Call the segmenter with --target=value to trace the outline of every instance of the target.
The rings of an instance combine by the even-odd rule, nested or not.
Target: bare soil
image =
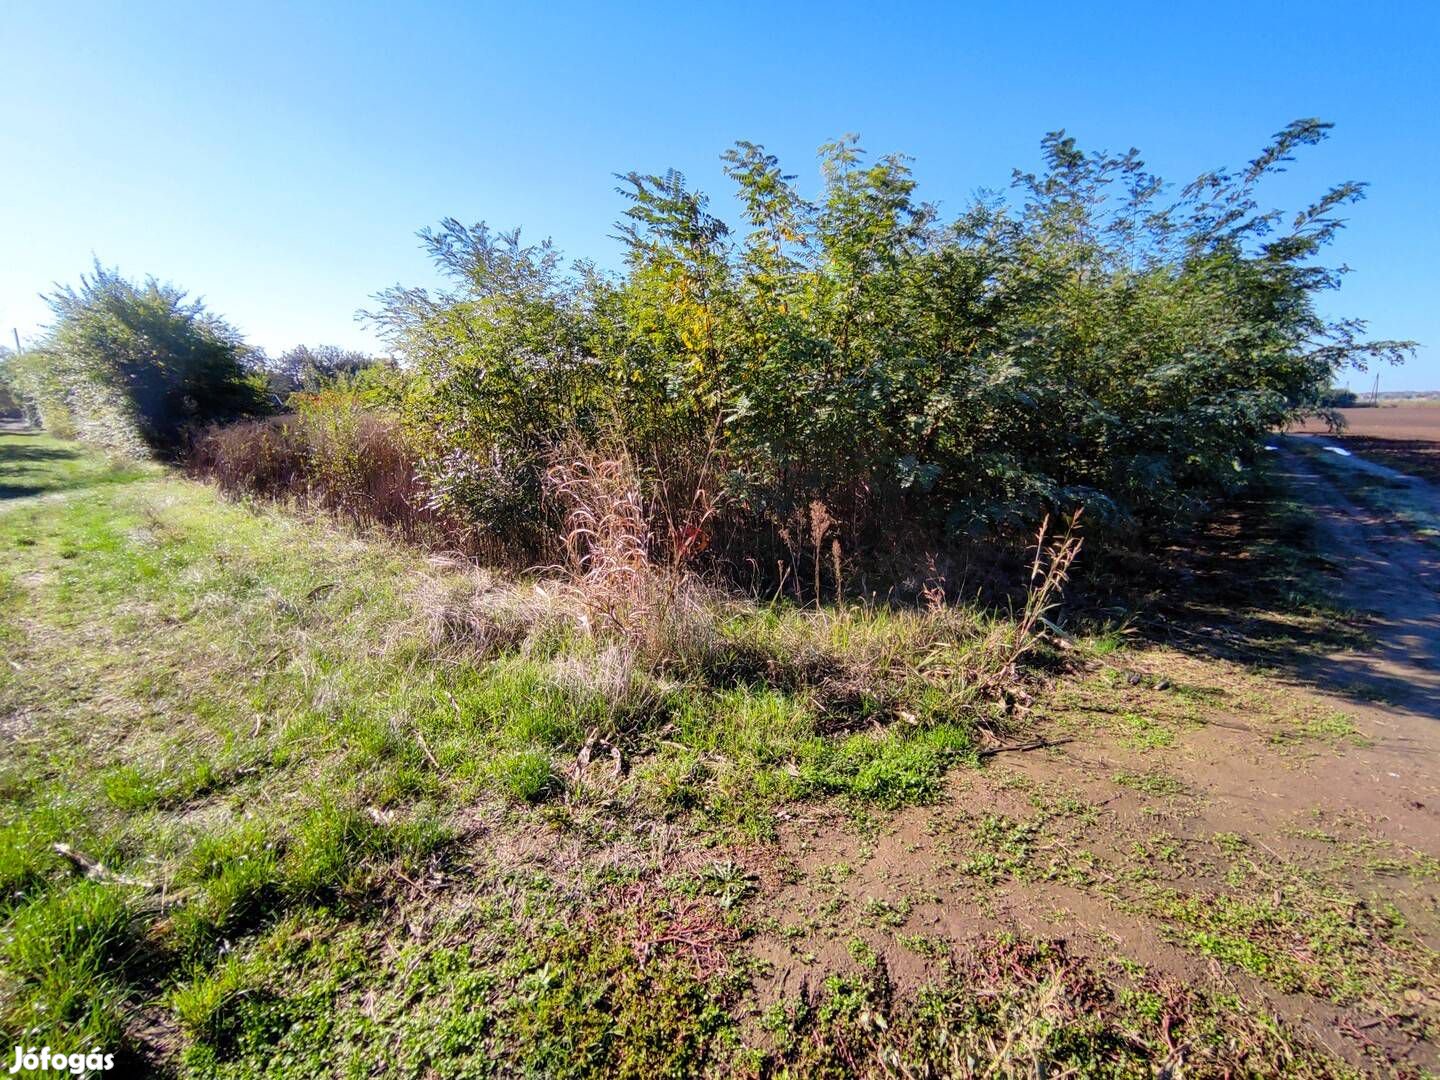
[[[1066,940],[1072,949],[1098,959],[1123,956],[1187,981],[1208,980],[1259,1000],[1316,1041],[1363,1068],[1405,1075],[1440,1065],[1433,1034],[1440,1011],[1440,974],[1433,950],[1440,945],[1440,576],[1437,550],[1382,514],[1359,505],[1304,456],[1281,448],[1281,470],[1291,488],[1316,514],[1322,556],[1335,569],[1336,601],[1367,615],[1368,643],[1243,657],[1246,627],[1216,623],[1213,639],[1144,646],[1090,659],[1082,676],[1059,681],[1026,725],[1063,746],[995,754],[982,768],[954,773],[943,801],[880,820],[795,819],[782,831],[783,856],[764,869],[764,890],[785,914],[753,947],[770,971],[761,1004],[848,969],[869,951],[882,955],[898,984],[915,987],[937,973],[943,945],[1004,929]],[[1174,913],[1176,897],[1219,911],[1233,904],[1313,912],[1324,905],[1349,903],[1353,923],[1364,910],[1395,910],[1406,929],[1376,945],[1374,979],[1409,968],[1414,983],[1391,1004],[1369,993],[1297,992],[1272,974],[1236,963]],[[1304,970],[1324,967],[1324,944],[1302,932],[1279,950]]]
[[[1440,483],[1440,403],[1427,405],[1415,404],[1339,410],[1347,422],[1345,427],[1335,438],[1346,447],[1398,470]],[[1295,433],[1330,434],[1326,425],[1316,419],[1294,429]]]

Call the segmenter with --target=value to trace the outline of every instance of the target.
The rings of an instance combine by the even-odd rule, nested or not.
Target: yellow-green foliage
[[[1324,319],[1314,301],[1339,278],[1312,262],[1342,224],[1336,212],[1361,196],[1359,184],[1339,184],[1278,227],[1259,202],[1261,184],[1299,149],[1325,138],[1329,125],[1305,119],[1285,127],[1244,171],[1208,173],[1174,197],[1135,154],[1086,153],[1062,132],[1045,137],[1043,171],[1016,177],[1014,201],[979,201],[949,222],[920,198],[905,157],[868,158],[852,138],[822,148],[820,193],[808,199],[762,147],[742,142],[724,156],[749,231],[734,231],[677,172],[623,178],[625,270],[618,278],[564,267],[555,249],[449,219],[421,235],[456,291],[435,297],[401,287],[384,294],[375,318],[417,374],[405,411],[435,496],[487,529],[516,533],[542,518],[543,476],[560,441],[618,439],[630,446],[667,523],[698,494],[723,495],[711,533],[739,563],[749,556],[767,573],[779,553],[798,563],[829,560],[813,507],[824,508],[844,549],[892,542],[900,526],[947,532],[1008,527],[1054,509],[1085,505],[1094,526],[1186,513],[1196,498],[1241,482],[1260,437],[1302,412],[1320,406],[1336,372],[1354,359],[1401,356],[1408,343],[1359,341],[1352,323]]]

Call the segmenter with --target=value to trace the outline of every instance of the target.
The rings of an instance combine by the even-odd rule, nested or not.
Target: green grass
[[[420,551],[364,541],[326,523],[220,501],[212,490],[149,466],[117,465],[47,436],[1,434],[0,456],[7,496],[0,517],[0,545],[10,553],[0,583],[0,637],[12,662],[0,669],[0,710],[24,735],[0,768],[0,875],[13,981],[1,1002],[7,1030],[35,1027],[58,1047],[123,1040],[124,1016],[159,994],[198,1041],[235,1025],[220,1016],[229,1008],[264,1010],[235,951],[326,911],[348,929],[385,916],[407,884],[446,880],[449,865],[469,858],[460,839],[474,818],[604,834],[607,806],[679,821],[717,838],[770,835],[778,808],[807,799],[838,798],[891,807],[935,798],[947,769],[972,759],[964,686],[916,679],[909,652],[936,633],[921,620],[861,609],[825,619],[779,609],[734,609],[719,620],[720,647],[704,669],[662,681],[636,670],[618,693],[593,674],[604,659],[582,636],[510,633],[507,647],[485,653],[434,641],[418,583],[439,573]],[[52,845],[63,842],[119,877],[154,883],[156,891],[109,882],[79,882]],[[581,777],[575,756],[593,732],[624,749],[620,774],[602,753]],[[751,891],[734,873],[704,886],[731,908]],[[35,961],[58,940],[67,987]],[[948,627],[945,647],[959,655],[970,639]],[[912,721],[873,733],[901,707]],[[835,720],[864,734],[825,734]]]
[[[1232,1075],[1238,1067],[1246,1075],[1341,1076],[1354,1074],[1333,1059],[1300,1045],[1271,1014],[1228,995],[1208,995],[1143,972],[1083,961],[1058,944],[1003,937],[961,949],[950,960],[948,976],[913,999],[897,997],[883,968],[875,966],[854,976],[829,978],[819,991],[783,1002],[766,1016],[785,1076],[853,1076],[856,1049],[864,1046],[866,1059],[903,1063],[911,1075],[1085,1075],[1141,1078],[1155,1075],[1155,1065],[1174,1058],[1172,1033],[1184,1030],[1186,1070],[1198,1075]]]
[[[1111,778],[1115,783],[1152,796],[1161,797],[1176,797],[1187,793],[1187,787],[1176,778],[1157,772],[1152,771],[1143,773],[1133,772],[1118,772]]]
[[[319,521],[220,500],[212,489],[149,466],[117,465],[45,436],[0,434],[0,649],[0,718],[7,740],[0,781],[0,1029],[61,1052],[103,1046],[136,1073],[158,1052],[177,1074],[209,1077],[374,1075],[529,1076],[838,1075],[861,1033],[937,1066],[946,1060],[927,1032],[940,1023],[963,1052],[1012,1041],[1006,1062],[1033,1075],[1039,1060],[1137,1076],[1165,1061],[1167,1033],[1183,1030],[1218,1061],[1235,1061],[1212,1036],[1221,1005],[1196,993],[1176,1017],[1103,993],[1091,1013],[1057,1011],[1047,984],[1006,983],[978,996],[951,980],[902,1003],[880,986],[874,948],[856,937],[854,975],[838,976],[811,1000],[782,1002],[764,1040],[746,1024],[753,967],[743,944],[770,913],[766,879],[750,869],[783,818],[828,809],[866,817],[943,798],[948,770],[976,766],[975,723],[1000,717],[976,684],[995,619],[962,609],[924,614],[858,605],[826,612],[726,603],[710,614],[713,636],[663,662],[641,662],[554,612],[532,619],[523,586],[510,582],[482,643],[434,603],[475,593],[471,571]],[[977,884],[1064,873],[1043,812],[1030,822],[982,814],[962,869]],[[1015,968],[1092,989],[1103,973],[1012,941]],[[1244,1029],[1262,1070],[1310,1057],[1290,1036]],[[872,931],[897,936],[909,903],[872,901],[858,915]],[[1164,747],[1169,726],[1125,720],[1128,734],[1147,747]],[[949,955],[941,942],[904,934],[905,947],[932,960]],[[54,847],[59,843],[104,866],[91,881]],[[838,886],[855,868],[838,863],[819,875]],[[707,855],[674,862],[675,846]]]
[[[1359,730],[1350,716],[1342,712],[1330,712],[1292,717],[1283,729],[1272,734],[1271,739],[1278,744],[1288,744],[1307,740],[1366,747],[1371,742]]]
[[[0,429],[0,512],[13,500],[45,495],[66,495],[96,486],[128,483],[143,477],[155,475],[156,466],[132,462],[113,461],[70,442],[36,431],[16,432]]]

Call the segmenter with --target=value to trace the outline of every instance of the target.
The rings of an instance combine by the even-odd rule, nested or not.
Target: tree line
[[[382,363],[332,350],[308,350],[272,362],[185,293],[152,280],[136,285],[104,267],[48,297],[56,320],[40,347],[7,363],[10,385],[47,426],[130,452],[175,452],[198,429],[319,401],[387,418],[410,458],[427,506],[476,534],[538,549],[557,518],[545,476],[577,446],[625,457],[660,547],[710,550],[734,561],[793,555],[818,525],[852,550],[879,550],[905,531],[930,544],[1027,528],[1042,515],[1084,508],[1092,528],[1125,532],[1184,517],[1243,482],[1266,434],[1304,415],[1325,412],[1341,371],[1405,357],[1412,343],[1366,339],[1362,321],[1325,318],[1316,303],[1343,275],[1320,258],[1365,186],[1342,182],[1289,214],[1261,203],[1262,184],[1331,127],[1308,119],[1288,125],[1244,168],[1212,170],[1177,190],[1150,171],[1138,154],[1087,152],[1062,131],[1044,138],[1042,169],[1013,175],[1009,194],[982,194],[952,217],[920,198],[908,158],[868,155],[851,136],[820,149],[820,189],[807,194],[764,147],[743,141],[723,155],[741,220],[725,222],[679,172],[622,176],[621,269],[567,262],[553,245],[448,218],[419,235],[449,285],[437,290],[396,286],[379,293],[368,313],[394,358]]]

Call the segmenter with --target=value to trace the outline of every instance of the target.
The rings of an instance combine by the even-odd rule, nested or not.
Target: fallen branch
[[[156,888],[154,883],[117,874],[102,863],[72,848],[67,843],[55,842],[52,848],[85,873],[86,877],[96,880],[113,882],[119,884],[152,889]]]
[[[598,728],[592,728],[577,755],[575,771],[577,776],[583,775],[588,768],[596,751],[607,753],[612,760],[615,778],[623,776],[627,770],[621,751],[617,746],[599,737]]]
[[[1060,746],[1073,742],[1073,738],[1068,737],[1054,740],[1038,739],[1028,743],[1008,745],[984,749],[976,755],[980,758],[985,758],[1008,752],[1024,752]]]

